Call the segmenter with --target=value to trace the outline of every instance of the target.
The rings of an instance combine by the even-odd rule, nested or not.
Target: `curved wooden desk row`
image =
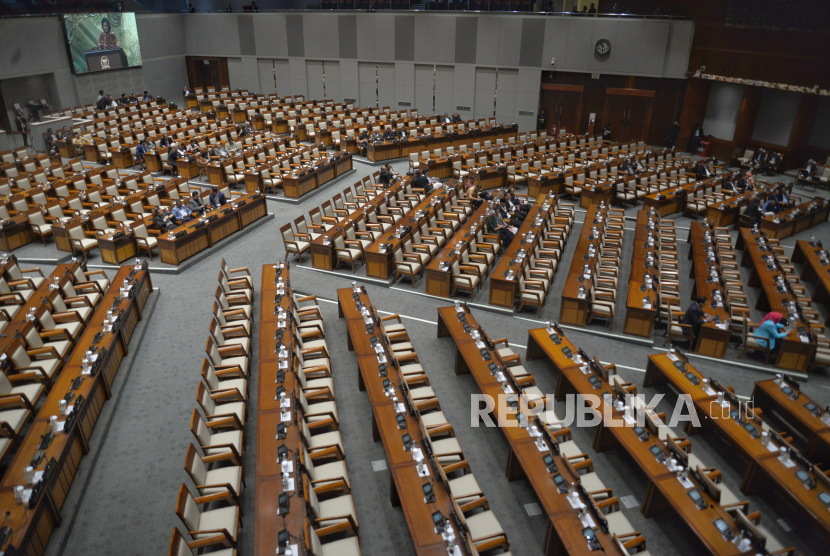
[[[811,244],[811,241],[799,240],[796,244],[791,260],[794,263],[802,264],[803,266],[800,277],[802,281],[813,283],[813,294],[811,298],[812,301],[826,305],[830,302],[830,263],[826,263],[822,262],[822,252],[826,253],[820,244]],[[826,322],[830,323],[830,319]]]
[[[634,538],[623,539],[609,533],[605,517],[581,483],[580,474],[566,455],[559,450],[559,443],[570,437],[570,431],[565,427],[554,432],[538,415],[524,416],[543,435],[539,441],[544,448],[542,451],[527,427],[522,427],[519,421],[521,406],[510,406],[509,396],[523,398],[522,404],[530,409],[537,403],[546,403],[538,395],[532,375],[514,376],[511,368],[518,357],[508,348],[506,339],[492,340],[477,322],[466,305],[459,307],[443,307],[438,309],[438,337],[451,337],[456,347],[455,374],[472,374],[482,394],[490,396],[495,402],[490,414],[503,433],[509,445],[506,475],[509,480],[527,478],[548,518],[543,553],[548,556],[591,554],[583,532],[586,526],[579,517],[579,511],[570,501],[567,494],[557,489],[554,476],[570,485],[577,485],[581,504],[591,515],[594,525],[589,525],[599,542],[599,549],[605,554],[626,556],[630,553],[622,546]],[[556,468],[551,471],[543,456],[551,456]],[[471,335],[476,330],[481,338],[475,341]],[[644,550],[646,542],[637,540],[637,545]],[[507,404],[496,401],[507,396]],[[535,392],[529,394],[527,389],[532,387]],[[495,372],[489,367],[495,365]],[[627,548],[634,548],[633,542]]]
[[[447,554],[447,544],[436,529],[433,515],[439,512],[444,519],[452,519],[457,538],[455,546],[463,556],[474,556],[479,553],[466,536],[457,514],[458,505],[453,501],[441,467],[428,450],[427,430],[419,415],[421,410],[438,409],[437,400],[427,400],[429,407],[413,403],[409,396],[409,387],[399,366],[418,359],[411,355],[399,362],[388,347],[388,338],[364,288],[358,294],[351,288],[337,289],[339,317],[347,320],[349,350],[355,352],[359,369],[358,380],[359,388],[367,393],[372,410],[372,432],[374,441],[382,441],[390,471],[392,506],[401,506],[410,532],[416,553],[420,555],[438,556]],[[430,478],[422,477],[412,456],[403,446],[406,435],[423,450]],[[399,413],[400,408],[385,393],[384,380],[389,380],[397,395],[404,397],[398,403],[404,406],[404,411]],[[422,486],[426,481],[432,484],[435,501],[427,504]],[[385,363],[381,363],[372,342],[374,338],[381,347]],[[370,311],[371,334],[361,311],[364,307]],[[404,431],[399,420],[406,423]]]
[[[166,263],[176,265],[205,249],[210,248],[222,239],[238,231],[267,214],[266,199],[262,194],[255,192],[240,196],[219,209],[208,212],[206,216],[182,225],[157,237],[161,261]],[[186,231],[186,235],[178,236]]]
[[[644,383],[645,387],[668,382],[676,392],[690,397],[701,427],[695,430],[690,421],[685,428],[688,433],[716,431],[732,448],[739,457],[734,460],[748,463],[740,492],[749,495],[756,493],[766,496],[771,492],[779,493],[794,506],[805,520],[801,525],[812,534],[801,537],[813,544],[818,536],[826,543],[830,538],[830,477],[792,446],[791,439],[772,430],[762,419],[763,412],[757,411],[734,395],[734,390],[709,377],[707,386],[704,374],[690,364],[682,353],[678,352],[673,356],[666,354],[649,356]],[[768,396],[778,397],[779,385],[764,381],[763,391]],[[769,436],[769,444],[765,445],[762,435],[765,431]],[[758,394],[762,391],[756,385],[754,393]],[[719,395],[724,400],[722,405],[719,401]],[[768,397],[760,400],[766,404]],[[790,457],[783,457],[785,451]]]
[[[610,207],[607,203],[603,205],[593,205],[588,208],[575,251],[572,257],[566,283],[563,288],[559,320],[564,323],[585,327],[591,307],[591,291],[593,284],[593,276],[597,271],[600,256],[599,247],[602,238],[592,236],[592,227],[597,227],[599,236],[601,236],[607,225]],[[596,248],[595,255],[589,256],[589,249],[592,245]],[[590,275],[583,274],[583,270],[585,265],[589,267]]]
[[[658,213],[653,209],[648,210],[644,209],[637,212],[634,245],[631,260],[631,267],[626,306],[626,313],[623,331],[628,334],[647,338],[651,338],[655,319],[658,313],[659,305],[658,285],[660,278],[660,253],[662,248],[661,237],[661,219]],[[646,275],[651,276],[651,283],[646,283]],[[673,221],[667,220],[673,227]]]
[[[386,207],[387,200],[397,196],[404,191],[410,181],[408,177],[400,180],[386,189],[379,185],[374,190],[375,194],[357,210],[347,211],[347,215],[329,216],[320,215],[320,223],[314,223],[314,217],[321,212],[318,208],[309,212],[312,217],[312,223],[307,227],[318,236],[311,240],[312,266],[319,269],[334,270],[337,261],[334,251],[334,239],[339,236],[345,234],[345,229],[353,226],[355,222],[361,219],[368,221],[370,215],[376,212],[380,214],[382,207]],[[377,220],[390,217],[385,216]],[[390,223],[384,219],[384,223]]]
[[[709,315],[716,317],[717,322],[709,322],[701,325],[699,337],[697,341],[696,353],[713,357],[724,358],[732,332],[730,328],[731,318],[727,304],[727,295],[722,282],[720,261],[718,257],[716,245],[714,241],[714,233],[710,225],[699,222],[692,222],[687,242],[691,244],[689,258],[692,262],[692,269],[694,280],[694,286],[691,295],[692,299],[705,295],[707,299],[707,303],[702,309]],[[715,305],[714,292],[720,292],[722,303]],[[708,231],[709,239],[704,238]],[[717,276],[713,277],[712,272]]]
[[[296,467],[301,443],[301,436],[293,413],[291,422],[286,423],[286,437],[282,440],[277,440],[277,426],[282,423],[280,403],[275,394],[276,389],[281,385],[289,396],[301,387],[293,369],[279,369],[276,334],[281,333],[280,341],[292,354],[295,348],[294,335],[294,322],[291,316],[293,291],[290,287],[289,265],[284,263],[280,269],[277,265],[263,265],[260,290],[259,348],[258,353],[256,467],[255,474],[256,496],[256,513],[254,525],[254,555],[270,555],[276,552],[279,531],[285,529],[294,537],[293,544],[303,537],[306,518],[306,498],[295,491],[291,493],[290,511],[282,516],[278,515],[279,497],[284,492],[280,465],[277,454],[281,445],[287,447],[295,466],[292,476],[295,481],[302,476]],[[277,313],[277,307],[281,307],[290,316],[285,322],[280,322]],[[278,383],[278,374],[281,370],[284,374],[283,383]],[[277,285],[278,279],[285,285],[281,288]],[[295,397],[291,404],[298,403]]]
[[[761,222],[761,228],[768,237],[782,239],[827,221],[830,214],[830,202],[824,199],[816,198],[775,215],[764,217]]]
[[[557,372],[556,400],[562,402],[567,395],[575,395],[584,402],[587,395],[599,397],[599,404],[591,409],[598,420],[593,447],[598,452],[613,448],[623,448],[649,482],[641,510],[645,518],[663,514],[668,510],[692,532],[702,552],[716,556],[737,556],[743,553],[717,527],[716,520],[721,520],[729,535],[737,537],[740,531],[748,528],[745,517],[748,513],[748,505],[744,503],[732,504],[721,503],[718,471],[705,466],[692,452],[690,440],[676,435],[663,424],[664,415],[655,413],[636,398],[627,398],[628,394],[636,395],[636,386],[620,379],[615,366],[600,363],[596,356],[592,359],[569,340],[558,326],[553,325],[551,334],[544,328],[528,330],[527,360],[546,358]],[[687,483],[682,483],[666,463],[673,459],[688,470]],[[762,546],[766,541],[753,542],[752,554],[769,554]],[[706,507],[700,510],[689,494],[693,489]],[[640,431],[634,427],[638,419],[645,425]],[[617,408],[617,401],[626,404],[622,411]],[[606,415],[617,423],[605,423]],[[687,379],[672,366],[683,381]]]
[[[798,308],[797,296],[793,293],[777,258],[763,232],[755,232],[750,228],[741,228],[736,244],[736,250],[744,250],[740,266],[752,268],[748,285],[761,289],[756,308],[762,311],[776,311],[787,317],[795,327],[787,337],[782,339],[775,365],[780,368],[802,372],[809,370],[816,353],[816,340],[808,322],[803,316],[794,316],[786,304],[793,301]],[[776,277],[782,277],[785,285],[782,289],[776,281]]]
[[[542,241],[544,233],[543,228],[547,227],[551,221],[555,222],[556,215],[565,205],[560,206],[561,198],[549,192],[544,192],[538,196],[523,220],[513,239],[507,247],[503,248],[501,257],[491,271],[490,280],[489,304],[513,309],[516,305],[519,295],[519,278],[529,261],[529,256]],[[527,239],[527,234],[533,234],[532,240]],[[541,224],[537,225],[536,220],[541,218]],[[521,253],[524,258],[518,258]]]
[[[695,172],[695,163],[690,161],[675,171],[671,179],[677,180],[678,184],[682,178],[687,183],[649,194],[644,198],[644,207],[653,208],[661,217],[684,212],[688,193],[702,191],[704,195],[712,193],[718,185],[722,185],[725,177],[732,174],[730,173],[717,175],[701,181],[696,181]]]
[[[60,511],[66,498],[81,459],[88,450],[88,441],[104,403],[110,396],[110,388],[121,361],[126,354],[128,345],[137,321],[141,320],[141,312],[152,289],[148,270],[124,265],[116,274],[76,345],[51,391],[46,398],[30,431],[22,443],[0,486],[0,506],[10,513],[5,523],[15,532],[6,546],[0,547],[7,552],[12,545],[19,554],[42,555],[52,530],[61,524]],[[47,472],[34,502],[19,504],[15,503],[14,486],[25,485],[24,471],[40,448],[45,456],[35,469]],[[71,405],[76,409],[68,417],[60,416],[59,421],[64,423],[64,431],[55,433],[49,445],[41,448],[42,436],[50,433],[50,417],[60,415],[59,404],[69,394],[73,394]],[[82,361],[89,348],[97,348],[98,359],[93,363],[91,376],[82,372]],[[114,328],[108,331],[105,321],[108,310],[117,302],[119,316]],[[121,296],[120,291],[126,278],[130,280],[129,296]]]
[[[756,180],[756,190],[732,196],[727,198],[720,202],[707,206],[706,215],[706,221],[717,227],[726,227],[738,223],[740,212],[743,207],[757,194],[762,194],[774,187],[770,184],[761,180]]]

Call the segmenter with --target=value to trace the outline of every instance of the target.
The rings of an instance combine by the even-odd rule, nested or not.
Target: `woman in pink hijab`
[[[775,351],[777,346],[776,339],[781,339],[787,337],[791,329],[786,326],[787,322],[781,313],[775,312],[770,312],[764,318],[757,329],[755,330],[754,335],[761,346],[766,348],[768,340],[771,351]]]

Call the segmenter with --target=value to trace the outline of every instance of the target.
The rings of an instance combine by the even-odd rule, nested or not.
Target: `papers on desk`
[[[283,359],[279,361],[279,363],[278,368],[281,370],[287,370],[288,368],[288,361],[287,359]]]
[[[281,412],[281,422],[286,423],[290,423],[291,421],[291,412],[289,411],[285,411]]]
[[[581,509],[586,507],[586,506],[581,500],[579,497],[571,497],[570,495],[566,497],[571,506],[575,509]]]
[[[799,336],[799,337],[802,343],[810,343],[810,338],[806,336],[803,335]]]
[[[730,407],[730,403],[726,400],[724,398],[724,400],[720,402],[721,407],[725,409],[727,409]]]
[[[682,476],[677,478],[679,482],[683,485],[684,489],[691,489],[695,487],[695,485],[687,478]]]
[[[397,406],[397,413],[398,413],[402,414],[406,412],[406,408],[404,404],[402,403],[398,403]]]
[[[768,442],[766,446],[766,447],[769,451],[773,453],[777,453],[779,452],[779,448],[771,442]]]
[[[463,555],[459,546],[455,546],[453,547],[452,556],[463,556]]]
[[[422,478],[431,476],[430,475],[429,468],[429,466],[425,464],[420,466],[416,465],[416,470],[418,473],[419,477],[423,477]]]
[[[636,424],[636,420],[635,420],[628,412],[624,413],[623,418],[626,424],[632,426]]]
[[[56,431],[54,432],[63,432],[65,427],[65,421],[58,421],[56,424]]]
[[[726,330],[729,328],[729,323],[727,322],[723,322],[721,323],[717,323],[716,325],[719,329]]]
[[[485,349],[486,347],[484,343],[480,340],[476,340],[475,344],[478,349]]]
[[[796,463],[791,459],[784,460],[784,455],[786,452],[785,453],[778,457],[778,459],[781,463],[785,465],[786,468],[791,469],[795,467],[796,467]]]
[[[582,293],[580,294],[578,294],[578,299],[584,299],[586,298],[586,294]]]
[[[581,523],[583,527],[589,527],[593,528],[597,526],[596,525],[592,517],[589,513],[586,512],[580,519]]]
[[[708,387],[704,388],[704,391],[707,395],[714,396],[716,395],[716,393],[712,388],[707,386]]]
[[[290,477],[288,479],[288,485],[286,489],[283,491],[287,492],[291,492],[295,490],[295,482],[294,478]]]
[[[508,384],[504,383],[502,383],[502,387],[503,391],[507,394],[513,394],[515,393],[512,388]]]
[[[290,459],[286,459],[285,463],[286,467],[285,471],[289,473],[293,473],[294,471],[294,461]],[[278,462],[281,466],[283,462],[281,462],[278,458],[277,462],[277,464]]]
[[[581,372],[585,375],[587,375],[591,372],[588,365],[582,365],[580,368]]]
[[[38,471],[35,471],[33,476],[33,480],[31,484],[35,485],[41,481],[44,473],[43,469]]]
[[[580,364],[584,363],[584,362],[579,354],[575,354],[572,360],[576,364]]]
[[[679,361],[679,358],[675,355],[671,353],[667,353],[667,357],[672,361],[677,362],[675,361]]]

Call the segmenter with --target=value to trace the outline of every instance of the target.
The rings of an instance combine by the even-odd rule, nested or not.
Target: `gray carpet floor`
[[[350,184],[378,169],[357,161],[356,172],[326,190],[308,195],[298,205],[269,201],[268,208],[277,217],[234,243],[216,251],[180,275],[152,275],[159,299],[140,345],[133,345],[132,367],[107,429],[92,439],[101,456],[82,460],[82,471],[90,476],[88,490],[64,510],[64,524],[75,514],[72,529],[54,537],[47,547],[46,556],[105,554],[166,554],[172,528],[181,526],[174,512],[179,484],[190,483],[183,468],[186,449],[192,438],[189,430],[219,266],[223,256],[231,267],[248,266],[259,288],[261,266],[285,258],[279,227],[320,204]],[[541,555],[546,519],[534,511],[535,495],[525,480],[508,482],[504,475],[508,447],[500,430],[470,426],[470,396],[479,392],[472,378],[453,374],[454,351],[451,340],[436,338],[437,309],[451,302],[424,296],[424,284],[419,280],[413,289],[408,282],[391,286],[364,281],[371,298],[380,311],[400,314],[446,414],[482,488],[510,540],[514,555]],[[337,317],[334,291],[366,276],[363,268],[326,273],[311,270],[308,257],[300,267],[292,256],[291,281],[296,291],[318,295],[323,310],[332,362],[343,439],[360,528],[362,554],[407,556],[414,553],[402,511],[389,505],[390,484],[388,471],[373,472],[372,462],[385,459],[382,445],[371,441],[370,408],[365,394],[358,391],[356,358],[346,350],[346,327]],[[622,509],[633,526],[645,536],[652,555],[698,555],[688,533],[671,514],[645,520],[636,505],[642,502],[647,482],[624,453],[590,453],[599,477],[619,496],[633,496],[634,507]],[[631,342],[621,334],[634,223],[630,220],[625,238],[617,317],[612,333],[602,325],[566,332],[575,343],[603,361],[616,363],[621,375],[641,387],[647,357],[663,346],[662,330],[656,331],[652,342]],[[575,226],[541,318],[529,310],[518,315],[472,308],[477,319],[492,337],[506,337],[524,361],[527,330],[559,315],[559,297],[581,225]],[[749,497],[751,510],[760,510],[765,525],[786,546],[793,545],[804,556],[827,553],[811,546],[798,518],[785,501],[769,495]],[[244,515],[240,532],[240,554],[252,555],[256,489],[252,476],[256,460],[256,410],[257,374],[254,362],[249,384],[247,444],[244,462],[248,484],[242,495]],[[750,395],[754,381],[770,377],[762,362],[737,358],[738,352],[730,350],[725,361],[693,359],[699,370],[734,387],[739,395]],[[698,435],[692,439],[694,450],[703,461],[722,470],[724,482],[737,493],[746,466],[716,436]],[[830,380],[826,370],[817,370],[802,388],[823,406],[830,405]],[[555,392],[556,374],[542,360],[526,363],[543,392]],[[22,259],[58,257],[53,244],[28,246],[17,253]],[[691,294],[686,256],[689,244],[678,244],[684,300]],[[825,225],[781,242],[790,250],[796,239],[814,235],[830,246],[830,225]],[[592,431],[575,429],[574,437],[583,446],[591,446]],[[690,220],[675,216],[679,239],[685,240]],[[485,283],[473,302],[486,305],[489,285]],[[669,410],[675,398],[670,393],[658,409]],[[397,172],[406,172],[407,161],[395,162]],[[649,397],[660,390],[640,388]],[[757,292],[747,289],[752,306]],[[40,264],[46,274],[54,266]],[[625,211],[633,218],[638,208]]]

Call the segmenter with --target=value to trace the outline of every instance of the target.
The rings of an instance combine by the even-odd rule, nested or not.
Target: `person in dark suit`
[[[669,127],[667,131],[666,138],[665,148],[674,149],[676,144],[680,129],[679,123],[675,120]]]
[[[537,117],[537,131],[542,131],[546,130],[546,117],[544,111],[545,110],[540,110],[540,111]]]
[[[737,186],[739,191],[743,192],[750,191],[754,190],[754,181],[752,177],[751,172],[747,171],[738,181]]]
[[[204,215],[207,209],[207,205],[202,198],[199,191],[193,191],[187,205],[188,208],[192,213]]]
[[[602,133],[602,140],[605,141],[610,141],[611,139],[612,133],[610,124],[608,124],[603,128]]]
[[[776,152],[772,152],[767,158],[766,163],[764,166],[764,173],[771,176],[775,174],[781,161],[781,154]]]
[[[439,122],[442,124],[448,124],[452,123],[452,120],[448,113],[444,113],[446,114],[440,118]]]
[[[769,194],[760,212],[767,213],[771,213],[775,214],[779,213],[782,209],[775,194],[777,187]]]
[[[635,173],[635,172],[634,168],[629,159],[625,159],[623,163],[619,168],[619,172],[624,172],[629,175],[631,175]]]
[[[389,187],[391,183],[394,176],[394,172],[392,170],[391,164],[386,164],[388,165],[383,166],[380,172],[379,181],[385,188]]]
[[[98,100],[95,107],[99,110],[105,110],[110,107],[112,101],[110,97],[105,95]]]
[[[738,188],[733,178],[730,175],[725,181],[722,187],[722,191],[730,195],[734,195],[738,194]]]
[[[704,136],[704,131],[700,124],[695,124],[694,128],[691,135],[689,139],[688,148],[689,153],[696,154],[699,146]]]
[[[757,196],[752,197],[746,207],[743,214],[749,218],[753,226],[760,226],[761,220],[763,216],[763,212],[761,210],[761,197],[756,195]]]
[[[173,219],[173,217],[171,213],[161,207],[157,207],[154,211],[154,222],[155,226],[161,230],[171,230],[177,227]]]
[[[712,317],[707,316],[702,307],[707,301],[707,296],[699,296],[696,300],[691,303],[684,314],[680,322],[681,324],[691,326],[695,340],[699,337],[701,326],[705,323],[712,321]],[[683,334],[688,337],[688,328],[683,328]]]
[[[704,180],[710,178],[714,174],[710,168],[706,164],[702,159],[698,165],[696,169],[696,180]]]
[[[415,170],[413,177],[411,181],[411,184],[414,189],[422,189],[425,195],[429,195],[431,193],[433,188],[432,185],[427,177],[421,174],[420,170]]]
[[[397,138],[400,140],[406,140],[409,136],[407,129],[403,127],[398,129],[397,134]]]
[[[363,157],[367,157],[367,151],[369,138],[368,133],[364,130],[358,135],[356,141],[359,148]]]
[[[395,133],[394,132],[391,127],[386,127],[383,136],[384,141],[393,141],[396,137]]]
[[[784,210],[792,207],[793,205],[785,190],[785,186],[779,185],[774,191],[773,193],[780,207]]]
[[[766,151],[761,147],[755,153],[749,163],[752,166],[756,168],[763,168],[764,163],[766,159],[767,155]]]
[[[452,122],[458,124],[456,123],[460,123],[463,121],[459,114],[458,113],[454,113],[452,118]]]
[[[814,159],[809,159],[805,165],[805,167],[798,172],[798,177],[804,179],[811,179],[816,173],[817,165]]]
[[[17,131],[21,133],[23,138],[24,146],[28,148],[28,128],[25,117],[22,110],[18,110],[15,117],[15,123]]]
[[[218,187],[213,187],[209,196],[209,203],[212,208],[217,209],[223,206],[227,203],[225,196],[222,192],[218,191]]]
[[[173,144],[172,140],[168,137],[166,133],[164,133],[161,138],[158,145],[160,148],[169,147]]]

